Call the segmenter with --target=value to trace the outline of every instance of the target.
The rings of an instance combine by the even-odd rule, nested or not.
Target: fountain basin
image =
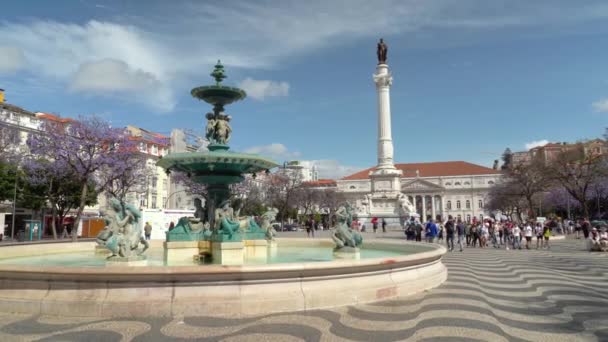
[[[446,251],[444,247],[437,245],[423,245],[399,241],[376,241],[366,242],[364,248],[383,249],[394,251],[406,250],[412,246],[425,247],[418,253],[370,259],[344,259],[331,261],[229,266],[216,265],[141,267],[114,266],[110,267],[74,267],[0,264],[0,312],[10,312],[71,316],[115,317],[223,316],[238,317],[276,312],[308,310],[372,302],[412,294],[438,286],[447,278],[447,271],[440,258]],[[60,243],[0,247],[2,258],[84,251],[94,254],[94,242]],[[323,239],[277,239],[278,248],[328,246],[332,243]]]
[[[243,180],[242,174],[249,173],[255,173],[271,169],[279,165],[271,160],[254,154],[238,153],[222,149],[217,149],[212,151],[198,152],[170,153],[158,161],[157,165],[166,169],[181,171],[190,174],[193,179],[198,182],[208,184],[227,184],[239,182]]]

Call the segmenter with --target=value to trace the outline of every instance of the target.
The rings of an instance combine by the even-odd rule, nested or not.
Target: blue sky
[[[4,3],[0,20],[0,87],[6,89],[7,101],[27,109],[72,116],[97,114],[118,126],[133,125],[168,134],[171,128],[187,128],[202,132],[207,105],[192,98],[189,92],[192,87],[211,83],[210,73],[217,58],[224,62],[229,77],[224,83],[243,86],[251,96],[226,110],[233,116],[232,149],[270,154],[279,162],[290,159],[322,160],[322,176],[337,176],[376,164],[376,96],[372,76],[376,65],[375,44],[383,36],[389,45],[388,63],[394,76],[391,98],[395,161],[400,162],[463,160],[490,166],[506,147],[519,151],[535,141],[569,141],[599,137],[608,123],[608,3],[604,1],[509,1],[461,0],[398,1],[186,1],[84,0],[43,2],[23,0]]]

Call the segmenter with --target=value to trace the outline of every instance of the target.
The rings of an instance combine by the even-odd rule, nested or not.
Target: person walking
[[[150,240],[151,237],[152,227],[149,222],[146,222],[145,226],[144,227],[145,240]]]
[[[536,244],[536,249],[539,249],[541,246],[542,248],[543,231],[542,224],[539,222],[537,222],[535,226]]]
[[[519,226],[519,224],[516,224],[513,228],[513,232],[512,230],[513,236],[513,249],[520,249],[521,251],[521,229]]]
[[[465,226],[461,219],[458,219],[458,221],[456,227],[458,238],[457,242],[459,246],[460,250],[460,252],[463,252],[463,241],[465,238],[466,233]]]
[[[581,225],[583,236],[585,240],[589,238],[589,234],[591,230],[591,225],[588,218],[585,218],[582,224]]]
[[[422,224],[418,221],[416,219],[415,230],[415,241],[420,242],[421,242],[423,228]]]
[[[476,247],[476,245],[479,239],[479,235],[478,230],[479,228],[476,223],[474,223],[471,228],[471,241],[472,247]]]
[[[543,235],[544,241],[543,248],[548,249],[550,249],[549,240],[552,232],[550,226],[546,225],[545,225],[543,229]]]
[[[432,221],[434,220],[430,219],[427,224],[426,227],[425,237],[428,243],[434,243],[436,238],[438,234],[438,230],[437,225]]]
[[[531,225],[530,222],[527,222],[524,229],[524,234],[526,241],[526,249],[530,249],[530,247],[533,235],[533,230]]]
[[[465,226],[466,245],[468,247],[470,246],[472,239],[471,227],[471,223],[469,222],[467,222]]]
[[[378,227],[378,219],[377,217],[373,217],[371,221],[373,227],[373,231],[375,235],[376,234]]]
[[[387,223],[385,219],[383,218],[381,223],[382,225],[382,232],[385,233],[386,233],[386,229]]]
[[[454,236],[455,230],[454,223],[452,217],[453,216],[448,216],[448,220],[445,224],[445,229],[446,241],[447,247],[450,252],[453,251],[454,247]]]

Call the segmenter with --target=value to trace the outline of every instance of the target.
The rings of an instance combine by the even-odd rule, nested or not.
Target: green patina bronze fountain
[[[201,86],[191,90],[192,96],[213,105],[213,111],[206,114],[207,122],[205,133],[206,137],[209,142],[208,151],[198,152],[172,153],[159,160],[157,164],[170,172],[174,171],[183,172],[195,182],[206,185],[208,194],[206,205],[207,209],[201,216],[194,219],[182,218],[171,232],[167,232],[167,241],[180,241],[209,240],[218,242],[267,239],[267,232],[260,228],[252,218],[240,218],[236,217],[229,201],[231,196],[230,185],[241,182],[244,174],[253,174],[266,171],[277,166],[275,162],[267,158],[252,154],[240,153],[231,151],[228,144],[232,131],[230,124],[231,116],[224,112],[224,106],[242,100],[247,96],[243,89],[223,85],[222,81],[227,77],[223,65],[218,61],[211,75],[216,81],[215,85]]]

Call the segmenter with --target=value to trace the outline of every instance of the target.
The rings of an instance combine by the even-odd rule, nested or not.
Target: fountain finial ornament
[[[224,66],[222,65],[220,60],[219,59],[217,63],[215,66],[213,71],[210,75],[215,79],[216,83],[216,85],[220,85],[221,82],[227,77],[224,70]]]
[[[382,38],[381,37],[377,45],[377,50],[378,64],[386,64],[388,48],[387,44],[384,42]]]

